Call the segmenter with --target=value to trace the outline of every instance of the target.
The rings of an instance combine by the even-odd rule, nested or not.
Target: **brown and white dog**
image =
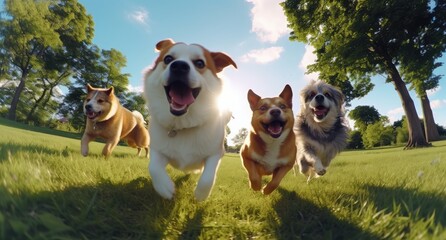
[[[230,112],[220,113],[217,102],[222,91],[223,81],[216,75],[229,65],[236,67],[236,63],[227,55],[221,52],[212,52],[200,45],[196,44],[176,43],[169,39],[156,43],[156,50],[160,52],[152,68],[144,73],[144,91],[151,116],[149,126],[151,138],[149,171],[154,188],[163,198],[172,199],[175,192],[175,186],[165,169],[168,164],[178,169],[188,172],[202,171],[195,190],[195,198],[200,201],[206,199],[211,192],[215,179],[220,160],[224,153],[225,128],[232,115]]]
[[[148,150],[150,139],[147,129],[144,124],[145,122],[142,114],[136,111],[131,112],[120,104],[119,99],[115,96],[113,86],[107,89],[101,88],[95,88],[87,84],[87,95],[84,101],[83,108],[85,114],[87,118],[85,131],[81,140],[81,151],[83,156],[87,156],[89,151],[89,142],[97,138],[101,138],[105,140],[105,144],[102,153],[105,157],[109,157],[115,147],[121,139],[126,140],[129,146],[139,149],[137,153],[139,157],[142,147],[146,151],[145,156],[148,157]]]
[[[344,96],[341,91],[333,86],[322,81],[313,81],[302,90],[300,95],[301,103],[301,109],[296,122],[296,133],[298,149],[297,157],[296,161],[301,173],[305,174],[308,178],[308,182],[313,177],[321,176],[325,174],[327,168],[332,160],[347,144],[348,128],[344,118]]]
[[[279,97],[269,98],[262,98],[256,94],[251,90],[248,91],[248,99],[252,112],[251,129],[241,149],[240,155],[244,166],[248,174],[250,186],[253,190],[258,191],[262,189],[262,176],[272,174],[272,180],[261,190],[265,195],[269,194],[278,187],[282,179],[293,167],[295,162],[296,152],[295,135],[293,131],[294,123],[294,115],[292,109],[292,90],[290,86],[286,85]]]

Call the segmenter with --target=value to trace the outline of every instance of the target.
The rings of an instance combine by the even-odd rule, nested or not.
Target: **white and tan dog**
[[[174,43],[171,39],[159,41],[155,48],[160,52],[152,68],[144,73],[144,91],[151,116],[149,125],[151,140],[149,170],[155,190],[164,198],[171,199],[175,192],[175,187],[173,182],[166,172],[166,168],[168,164],[178,169],[188,172],[202,171],[195,190],[195,198],[200,201],[208,197],[214,184],[217,170],[224,151],[225,128],[231,117],[231,112],[221,114],[217,102],[223,86],[222,80],[216,75],[226,67],[232,64],[236,69],[236,63],[227,55],[221,52],[211,52],[197,44]]]
[[[315,176],[317,177],[325,174],[327,168],[332,160],[347,144],[348,129],[344,117],[344,96],[340,90],[322,81],[313,81],[302,90],[300,95],[301,103],[301,109],[296,121],[296,142],[298,149],[296,160],[300,170],[300,172],[308,176],[308,181]]]

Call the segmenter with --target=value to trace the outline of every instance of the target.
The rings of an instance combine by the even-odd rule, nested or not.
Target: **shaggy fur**
[[[308,177],[308,182],[312,178],[321,176],[325,174],[329,165],[333,159],[347,144],[348,130],[344,116],[345,115],[343,105],[344,101],[344,97],[341,91],[334,87],[322,81],[313,81],[304,88],[301,92],[301,110],[297,118],[295,127],[298,150],[296,159],[300,172]]]

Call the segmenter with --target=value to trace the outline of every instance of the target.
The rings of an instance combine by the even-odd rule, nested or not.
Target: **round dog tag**
[[[177,131],[172,129],[172,130],[169,131],[168,134],[169,137],[175,137],[177,133]]]

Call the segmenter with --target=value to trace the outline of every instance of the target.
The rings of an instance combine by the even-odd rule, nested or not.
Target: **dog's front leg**
[[[203,171],[197,184],[197,186],[195,190],[195,197],[198,201],[202,201],[206,199],[210,194],[216,178],[216,173],[218,169],[221,157],[220,153],[219,155],[214,155],[209,157],[205,160],[204,167]]]
[[[248,173],[249,183],[250,181],[250,188],[254,190],[255,191],[260,191],[262,186],[262,182],[261,181],[262,175],[259,173],[257,164],[253,159],[245,157],[245,158],[242,156],[243,165]]]
[[[118,138],[117,138],[107,141],[103,149],[102,154],[106,157],[104,158],[108,158],[111,154],[113,150],[119,142],[120,139]]]
[[[286,165],[275,169],[273,173],[271,181],[262,189],[263,194],[267,195],[269,194],[276,189],[279,185],[284,176],[293,168],[293,165]]]
[[[86,133],[85,132],[81,140],[81,152],[83,156],[87,156],[89,151],[89,142],[94,139],[89,135]]]
[[[175,192],[175,187],[173,182],[168,175],[166,171],[166,167],[168,163],[168,159],[162,154],[155,150],[151,149],[150,153],[149,172],[151,176],[152,180],[152,184],[160,196],[167,199],[172,199]]]
[[[325,174],[326,172],[325,168],[322,163],[321,159],[313,153],[309,151],[305,152],[304,155],[305,160],[303,159],[301,160],[306,161],[313,166],[314,170],[317,174],[321,176]]]

